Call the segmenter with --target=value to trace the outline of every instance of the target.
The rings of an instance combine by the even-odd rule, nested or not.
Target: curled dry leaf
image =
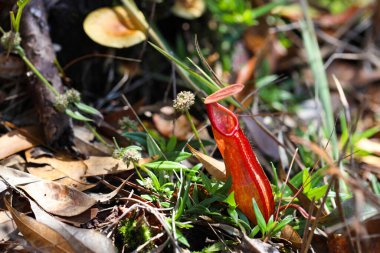
[[[58,233],[56,231],[45,225],[22,213],[19,212],[11,206],[10,202],[6,199],[4,199],[5,206],[11,214],[19,230],[30,244],[41,252],[75,252],[68,242]]]
[[[187,146],[194,156],[203,164],[206,169],[210,174],[212,176],[218,180],[222,181],[226,181],[227,178],[226,173],[226,168],[224,162],[218,160],[214,158],[204,154],[195,149],[189,145],[187,145]]]
[[[302,239],[299,235],[293,228],[293,227],[287,224],[281,231],[281,238],[282,238],[291,242],[293,247],[299,249],[301,248],[302,244]]]
[[[10,132],[0,137],[0,160],[1,160],[9,156],[19,152],[30,148],[42,143],[41,133],[37,127],[29,127],[25,128],[21,128]]]
[[[46,181],[41,181],[33,183],[18,187],[22,189],[31,197],[45,210],[50,213],[61,216],[73,216],[78,215],[82,213],[87,210],[96,203],[96,200],[92,198],[88,195],[77,190],[58,183]]]
[[[106,202],[114,198],[124,186],[126,184],[127,180],[124,180],[121,185],[111,192],[107,194],[96,194],[94,193],[89,195],[93,198],[97,200],[95,201],[102,202]]]
[[[89,252],[99,253],[108,252],[116,252],[114,247],[112,241],[102,234],[92,229],[83,229],[70,226],[58,220],[44,211],[40,208],[32,201],[30,201],[31,207],[34,214],[37,220],[42,223],[60,233],[70,244],[75,251],[76,252],[86,253]]]

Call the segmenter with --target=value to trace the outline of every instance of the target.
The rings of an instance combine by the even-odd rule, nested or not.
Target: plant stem
[[[185,110],[185,114],[191,126],[193,132],[195,136],[199,142],[201,148],[204,154],[207,154],[206,150],[200,138],[199,133],[195,126],[191,116],[188,110]]]
[[[155,30],[155,29],[148,24],[145,18],[135,5],[134,1],[130,0],[121,0],[128,14],[132,19],[135,24],[136,24],[137,28],[147,33],[156,44],[165,51],[170,54],[173,55],[172,51],[169,46],[166,42]],[[177,72],[181,77],[184,80],[194,89],[203,94],[205,94],[190,78],[188,73],[176,64],[174,64]]]
[[[49,82],[34,65],[30,62],[21,46],[16,46],[15,48],[18,54],[25,63],[33,72],[43,83],[47,89],[48,88],[51,92],[53,92],[55,96],[58,96],[60,94]]]
[[[108,144],[101,135],[97,132],[95,128],[90,125],[90,124],[86,122],[85,124],[94,135],[96,139],[97,139],[103,144],[108,147],[111,147],[112,149],[112,145]],[[117,146],[116,140],[115,143]],[[117,147],[118,149],[118,146]]]

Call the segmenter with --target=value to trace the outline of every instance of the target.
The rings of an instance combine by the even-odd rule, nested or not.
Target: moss
[[[143,244],[148,241],[151,237],[151,232],[149,228],[145,222],[141,219],[139,220],[129,219],[127,220],[123,220],[120,224],[118,228],[118,234],[121,238],[122,243],[124,244],[120,246],[122,247],[124,246],[126,250],[130,251],[134,250],[139,246]],[[152,247],[148,246],[144,248],[146,252],[147,251]]]

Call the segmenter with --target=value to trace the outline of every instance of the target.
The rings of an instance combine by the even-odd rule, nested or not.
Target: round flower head
[[[138,125],[136,121],[129,118],[129,117],[126,116],[124,117],[118,121],[118,125],[119,124],[121,129],[125,131],[132,130],[138,131]]]
[[[130,162],[134,162],[133,163],[137,162],[142,158],[141,153],[141,147],[132,145],[133,146],[131,146],[124,148],[116,148],[113,153],[113,157],[116,159],[118,159],[123,160],[129,167]]]
[[[190,108],[194,103],[195,97],[193,93],[189,91],[183,91],[178,94],[176,99],[174,101],[173,107],[176,111],[181,112],[183,112],[190,109]]]
[[[81,99],[80,94],[77,90],[73,89],[70,89],[66,91],[65,94],[69,103],[79,103]]]
[[[55,97],[55,102],[54,106],[58,111],[62,111],[61,112],[66,110],[69,104],[69,102],[66,95],[60,94]]]
[[[130,162],[138,162],[141,158],[141,152],[139,150],[132,148],[126,148],[123,159],[126,164],[129,165]]]

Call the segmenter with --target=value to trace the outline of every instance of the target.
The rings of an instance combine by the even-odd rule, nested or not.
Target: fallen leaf
[[[297,249],[300,249],[302,245],[302,239],[299,235],[293,228],[293,227],[287,224],[281,231],[281,238],[282,238],[292,243],[292,246]]]
[[[227,178],[226,173],[225,163],[214,158],[204,154],[195,149],[189,145],[187,145],[187,146],[194,156],[203,164],[206,169],[210,174],[212,176],[218,180],[222,181],[226,181]]]
[[[9,156],[19,152],[33,147],[42,143],[41,133],[37,127],[33,126],[33,127],[22,128],[9,132],[5,134],[0,137],[0,160],[1,160]]]
[[[25,156],[28,163],[41,164],[45,164],[49,165],[60,172],[69,177],[75,180],[80,182],[82,178],[86,171],[87,167],[82,160],[71,160],[67,158],[60,158],[60,159],[53,157],[41,156],[37,158],[34,158],[32,154],[33,150],[32,149],[25,151]]]
[[[0,176],[10,185],[14,187],[18,186],[16,185],[26,184],[39,181],[41,180],[39,178],[32,175],[24,172],[0,165]]]
[[[53,214],[61,216],[73,216],[78,215],[82,213],[87,210],[96,203],[96,200],[92,198],[86,194],[79,191],[75,189],[55,182],[51,182],[43,180],[38,182],[28,184],[23,186],[18,187],[22,189],[31,197],[46,211]]]
[[[107,194],[98,194],[94,193],[88,194],[93,198],[97,200],[95,201],[102,202],[100,203],[106,202],[114,198],[124,186],[126,184],[127,180],[124,180],[121,185],[111,192]]]
[[[6,166],[7,167],[11,167],[18,170],[23,171],[25,170],[25,164],[26,162],[24,158],[19,155],[12,155],[0,161],[0,165]]]
[[[239,248],[244,252],[266,253],[270,252],[273,253],[279,253],[280,251],[276,248],[267,243],[264,242],[259,239],[254,239],[250,238],[246,235],[243,235],[242,242],[239,246],[238,248]]]
[[[25,154],[27,161],[31,163],[43,165],[47,164],[60,172],[76,181],[84,183],[83,181],[83,177],[96,176],[119,173],[125,171],[133,169],[132,165],[128,166],[122,161],[109,156],[104,157],[102,156],[91,156],[85,160],[71,160],[67,158],[44,157],[33,158],[29,149]]]
[[[99,209],[97,208],[91,208],[78,215],[69,217],[55,217],[57,218],[61,221],[65,223],[71,224],[74,226],[79,227],[84,224],[90,221],[91,220],[95,219],[99,211]]]
[[[13,223],[11,213],[7,211],[1,211],[0,214],[0,241],[6,241],[10,239],[10,236],[8,236],[16,230],[16,229],[15,225]]]
[[[111,240],[104,235],[92,229],[83,229],[70,226],[58,220],[44,211],[40,208],[32,201],[30,201],[31,208],[36,218],[36,220],[60,233],[70,244],[75,251],[76,252],[86,253],[89,252],[101,253],[106,252],[116,252],[116,251]]]
[[[83,161],[83,162],[87,167],[87,169],[84,176],[86,177],[93,176],[97,176],[111,174],[119,173],[125,171],[134,169],[133,165],[128,166],[121,160],[116,159],[112,157],[104,157],[92,156],[88,159]]]
[[[78,181],[71,178],[67,176],[63,173],[61,171],[57,170],[49,165],[44,165],[46,166],[38,167],[27,167],[27,171],[31,174],[41,179],[43,179],[56,182],[67,186],[72,187],[80,191],[84,191],[92,188],[96,186],[96,184],[92,184],[88,183],[82,179],[81,181]]]
[[[18,211],[12,207],[8,200],[4,197],[4,202],[6,207],[11,214],[19,230],[30,244],[40,252],[75,252],[66,240],[58,233],[54,230],[49,227]]]

